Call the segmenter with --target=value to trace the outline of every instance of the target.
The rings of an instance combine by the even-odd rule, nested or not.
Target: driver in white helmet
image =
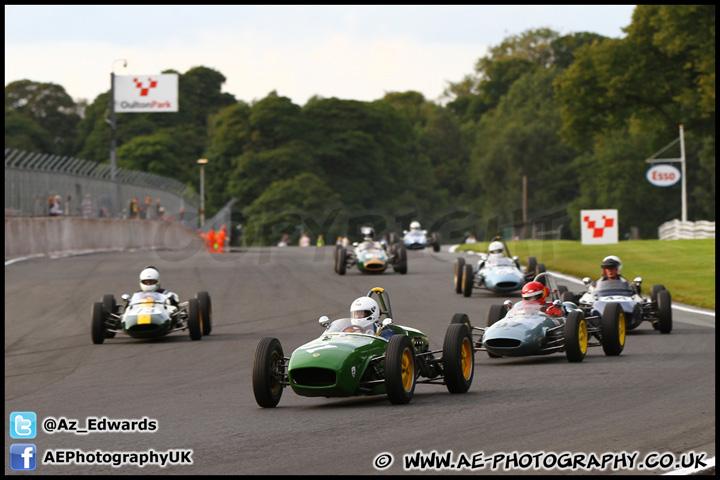
[[[151,265],[144,268],[141,272],[139,278],[140,289],[145,292],[155,292],[161,294],[166,295],[171,304],[177,307],[179,303],[178,295],[173,292],[168,291],[163,288],[160,283],[160,275],[158,269]]]
[[[497,265],[499,259],[505,258],[504,251],[504,247],[502,242],[498,241],[492,241],[488,247],[488,254],[478,262],[478,270],[486,266],[492,266]]]
[[[373,333],[377,333],[381,327],[379,319],[380,317],[380,308],[375,300],[367,296],[363,296],[356,299],[351,305],[350,309],[351,323],[357,325],[366,329]],[[384,338],[388,338],[393,334],[392,330],[387,328],[382,330],[377,334]]]
[[[421,226],[419,222],[415,220],[410,223],[410,231],[414,232],[419,231],[421,230]]]
[[[361,233],[363,236],[363,240],[366,241],[373,241],[375,238],[376,233],[375,232],[374,228],[370,226],[362,226],[361,229]]]
[[[504,256],[504,248],[502,243],[498,241],[494,241],[489,244],[488,251],[488,255],[497,256],[501,257]]]

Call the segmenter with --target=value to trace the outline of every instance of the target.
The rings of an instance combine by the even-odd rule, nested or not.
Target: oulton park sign
[[[115,111],[121,113],[162,112],[178,112],[179,108],[178,99],[178,74],[160,74],[154,75],[114,76],[114,85]]]

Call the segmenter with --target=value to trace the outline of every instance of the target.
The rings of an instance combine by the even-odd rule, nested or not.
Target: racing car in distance
[[[412,221],[410,224],[410,230],[404,230],[403,233],[402,241],[406,248],[411,250],[422,249],[431,246],[434,252],[440,252],[440,239],[438,231],[428,235],[427,230],[422,230],[419,221]],[[395,233],[393,232],[390,236],[389,240],[391,244],[396,243]]]
[[[672,304],[670,292],[661,284],[653,285],[650,294],[650,299],[641,295],[642,277],[635,277],[632,284],[622,279],[608,279],[596,282],[592,282],[590,277],[584,277],[583,282],[588,289],[583,293],[575,294],[569,291],[562,294],[563,300],[576,302],[586,316],[595,316],[602,315],[609,305],[616,305],[620,307],[627,330],[632,330],[638,327],[644,321],[651,322],[653,328],[661,333],[666,334],[672,332]]]
[[[498,294],[503,294],[518,291],[538,274],[547,271],[543,263],[538,264],[534,256],[528,257],[527,267],[521,266],[518,256],[511,256],[507,245],[500,237],[496,237],[489,245],[487,253],[479,253],[480,258],[475,269],[462,256],[456,259],[454,267],[454,289],[456,293],[461,293],[466,297],[470,297],[474,288],[483,288]]]
[[[326,316],[319,317],[319,323],[325,330],[318,338],[297,348],[289,357],[285,357],[280,341],[273,337],[264,337],[258,344],[254,358],[252,378],[254,396],[258,405],[264,408],[271,408],[279,404],[284,388],[289,387],[298,395],[309,397],[345,397],[365,395],[386,395],[392,404],[407,404],[413,397],[416,385],[421,383],[445,385],[450,393],[465,393],[470,388],[474,373],[474,354],[471,335],[463,324],[451,324],[447,330],[442,350],[433,350],[426,335],[418,330],[394,323],[389,297],[384,289],[377,287],[369,291],[367,297],[376,296],[380,314],[375,322],[363,319],[340,318],[331,322]],[[467,315],[455,314],[466,319]]]
[[[581,309],[572,302],[561,300],[561,288],[557,285],[554,277],[548,273],[541,273],[533,279],[549,289],[548,299],[552,305],[562,310],[562,315],[549,315],[538,302],[520,301],[514,304],[510,299],[501,304],[492,305],[487,314],[485,327],[476,327],[461,318],[453,317],[452,323],[464,323],[469,330],[473,332],[475,350],[485,350],[491,358],[508,357],[521,357],[564,352],[569,362],[582,362],[589,346],[601,346],[606,356],[619,356],[625,346],[625,324],[622,311],[617,304],[610,305],[601,315],[586,317]]]
[[[361,273],[383,273],[390,265],[396,273],[407,274],[407,252],[404,245],[400,242],[392,243],[388,246],[374,239],[374,230],[369,227],[362,227],[364,238],[363,242],[353,244],[352,250],[340,244],[336,245],[334,253],[334,264],[335,272],[344,276],[348,269],[356,266]]]
[[[206,292],[199,292],[196,298],[191,298],[185,302],[181,302],[176,306],[171,303],[167,295],[158,292],[140,291],[131,296],[126,294],[121,297],[126,301],[125,305],[118,305],[113,294],[104,295],[102,301],[94,303],[92,309],[91,336],[94,344],[101,344],[107,339],[114,338],[116,334],[121,332],[138,339],[158,338],[173,332],[188,330],[191,340],[200,340],[203,335],[210,335],[212,328],[212,308],[210,295]]]

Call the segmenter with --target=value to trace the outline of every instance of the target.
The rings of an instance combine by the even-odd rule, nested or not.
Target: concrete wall
[[[129,220],[105,218],[51,217],[5,217],[5,260],[28,256],[57,254],[91,250],[122,250],[138,248],[167,248],[175,250],[183,249],[192,243],[200,241],[196,231],[181,224],[154,220]]]

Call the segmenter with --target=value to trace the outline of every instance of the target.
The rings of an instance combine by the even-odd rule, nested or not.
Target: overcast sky
[[[474,71],[475,62],[507,37],[520,34],[529,29],[548,27],[562,34],[591,32],[614,38],[624,38],[623,28],[629,26],[635,5],[624,5],[346,6],[121,6],[5,5],[5,84],[21,79],[61,84],[72,98],[91,101],[110,88],[110,71],[120,75],[158,74],[169,68],[183,73],[195,66],[214,68],[228,79],[221,90],[247,102],[261,99],[274,90],[301,106],[313,95],[370,101],[382,98],[386,92],[419,91],[429,100],[437,100],[450,82],[457,82]]]

